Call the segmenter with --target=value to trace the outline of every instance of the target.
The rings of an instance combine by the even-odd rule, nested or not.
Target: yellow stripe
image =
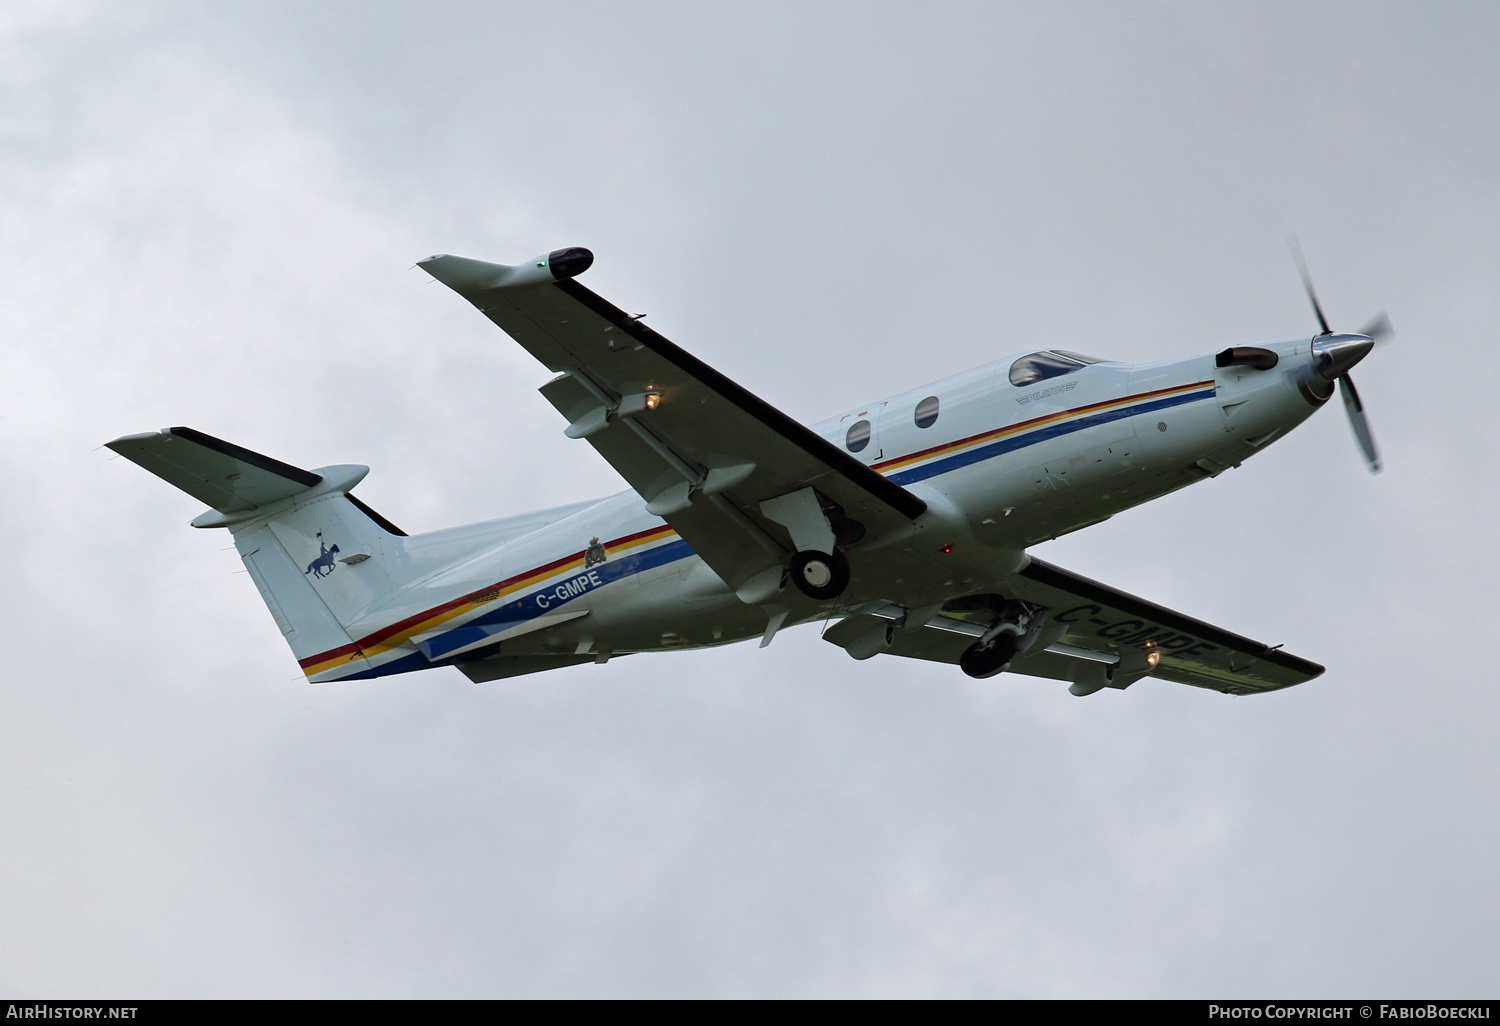
[[[880,472],[885,473],[919,463],[948,456],[958,452],[1002,438],[1037,429],[1075,417],[1089,415],[1140,401],[1147,396],[1151,398],[1161,398],[1205,387],[1202,382],[1091,405],[1028,421],[1010,427],[997,429],[968,440],[961,440],[934,451],[896,459],[880,466]]]
[[[540,580],[568,574],[582,567],[585,559],[581,556],[568,563],[529,575],[502,588],[487,592],[468,602],[437,614],[412,626],[373,643],[357,652],[332,658],[305,668],[305,675],[309,677],[360,658],[368,660],[402,646],[412,637],[423,633],[465,614],[500,601],[518,591],[532,586]],[[644,545],[666,540],[677,533],[668,527],[660,531],[621,545],[614,551],[623,552]]]

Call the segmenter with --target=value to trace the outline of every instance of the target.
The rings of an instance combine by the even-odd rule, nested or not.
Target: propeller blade
[[[1384,311],[1380,311],[1358,329],[1359,333],[1369,336],[1377,343],[1382,343],[1389,340],[1393,335],[1393,328],[1389,319]]]
[[[1321,328],[1321,334],[1330,334],[1331,330],[1318,299],[1297,237],[1293,234],[1287,240],[1300,274],[1306,292],[1314,310]]]
[[[1338,378],[1341,396],[1353,431],[1371,472],[1378,473],[1381,468],[1381,463],[1360,398],[1350,376],[1346,374]]]

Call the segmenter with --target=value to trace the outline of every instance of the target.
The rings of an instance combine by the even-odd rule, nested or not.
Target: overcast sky
[[[1500,956],[1494,465],[1500,146],[1493,4],[1266,3],[204,4],[5,1],[0,16],[0,597],[9,642],[0,705],[0,996],[1495,996]],[[1315,327],[1283,242],[1298,232],[1335,328],[1387,309],[1399,334],[1355,373],[1389,469],[1369,476],[1336,402],[1244,467],[1037,550],[1044,558],[1328,665],[1324,678],[1287,692],[1238,699],[1154,680],[1077,700],[1060,683],[884,658],[857,663],[804,627],[757,648],[640,656],[475,687],[453,669],[317,688],[306,684],[223,533],[188,529],[196,502],[97,446],[121,434],[184,423],[298,465],[371,464],[361,497],[411,533],[608,494],[624,484],[534,391],[549,373],[412,262],[437,251],[511,263],[569,244],[595,250],[586,284],[805,422],[1031,347],[1058,346],[1131,362],[1309,333]]]

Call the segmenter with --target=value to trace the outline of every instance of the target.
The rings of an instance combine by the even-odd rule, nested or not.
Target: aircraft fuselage
[[[1301,423],[1331,395],[1331,385],[1315,375],[1314,338],[1301,338],[1258,347],[1276,355],[1275,367],[1218,366],[1213,351],[1149,364],[1095,363],[1026,384],[1011,384],[1012,360],[999,361],[828,419],[812,429],[927,503],[928,511],[902,532],[842,545],[853,570],[848,589],[834,601],[818,602],[784,586],[772,601],[744,603],[634,491],[534,515],[381,542],[391,550],[339,573],[308,578],[356,640],[357,660],[341,649],[300,660],[313,681],[400,673],[494,652],[549,661],[604,660],[615,654],[714,645],[765,635],[777,609],[785,614],[770,629],[886,601],[929,609],[1007,576],[1026,564],[1026,549],[1238,465]],[[312,505],[278,526],[278,533],[304,530],[313,551],[313,529],[337,535]],[[397,566],[416,581],[392,593],[373,577]],[[237,534],[244,553],[254,534]],[[473,553],[454,565],[455,553]]]

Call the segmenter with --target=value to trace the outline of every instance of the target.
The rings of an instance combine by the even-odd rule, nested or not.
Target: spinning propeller
[[[1394,334],[1390,321],[1384,312],[1378,313],[1355,333],[1336,333],[1331,330],[1317,296],[1299,242],[1293,235],[1288,240],[1307,294],[1319,322],[1321,333],[1313,339],[1312,350],[1316,357],[1315,372],[1329,382],[1337,381],[1351,426],[1371,473],[1378,473],[1381,468],[1380,460],[1360,398],[1348,371],[1369,353],[1376,343],[1386,341]]]

